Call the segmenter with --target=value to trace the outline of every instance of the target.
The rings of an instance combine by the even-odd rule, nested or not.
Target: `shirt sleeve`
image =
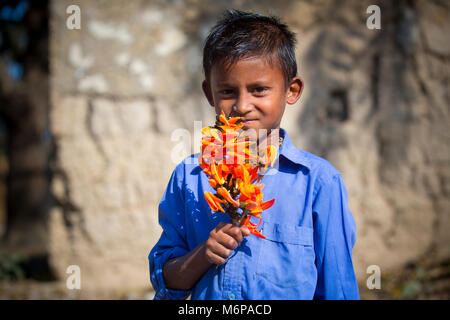
[[[353,217],[348,207],[348,195],[342,178],[340,174],[336,174],[330,181],[322,183],[318,189],[313,204],[314,232],[314,244],[316,256],[316,263],[318,274],[317,286],[315,292],[314,299],[330,299],[334,300],[347,299],[355,300],[359,299],[359,292],[352,261],[352,252],[356,239],[356,225]]]
[[[158,208],[158,213],[159,223],[163,230],[160,238],[149,254],[149,265],[151,282],[155,291],[155,300],[181,299],[185,299],[190,295],[190,290],[178,290],[170,289],[165,286],[163,275],[163,266],[169,259],[187,254],[189,251],[187,243],[184,223],[185,219],[185,211],[183,189],[183,169],[180,164],[173,172],[167,187]]]

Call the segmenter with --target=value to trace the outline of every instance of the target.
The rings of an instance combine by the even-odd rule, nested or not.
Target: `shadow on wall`
[[[382,267],[384,291],[366,290],[365,282],[360,284],[367,297],[396,298],[448,298],[450,293],[448,260],[450,251],[448,234],[449,220],[449,158],[448,137],[444,136],[448,126],[448,80],[449,52],[444,43],[450,9],[448,5],[438,1],[405,1],[393,2],[380,1],[382,16],[382,32],[373,32],[365,28],[363,21],[341,23],[340,18],[349,12],[336,8],[328,22],[321,27],[305,54],[303,64],[310,93],[297,122],[306,143],[305,149],[327,159],[341,171],[348,189],[351,208],[357,222],[357,242],[353,253],[355,262],[360,271],[359,278],[364,280],[366,267],[374,263]]]
[[[0,228],[3,232],[0,244],[0,251],[3,271],[11,275],[47,280],[52,279],[45,250],[47,233],[45,219],[52,201],[49,187],[50,175],[51,141],[48,118],[49,108],[48,26],[49,18],[47,1],[2,1],[0,8],[0,134],[1,149],[0,158],[0,215]],[[8,264],[11,268],[5,269]]]

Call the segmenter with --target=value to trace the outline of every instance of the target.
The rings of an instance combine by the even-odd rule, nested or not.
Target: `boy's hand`
[[[250,233],[249,229],[245,226],[235,226],[229,223],[224,223],[222,222],[217,225],[217,227],[210,232],[210,236],[206,242],[206,250],[205,252],[208,262],[219,265],[225,263],[235,248],[243,241],[244,237],[249,235]]]

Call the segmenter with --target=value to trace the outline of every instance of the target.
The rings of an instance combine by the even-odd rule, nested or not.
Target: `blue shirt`
[[[163,230],[160,238],[149,254],[150,279],[156,292],[155,299],[186,299],[190,293],[193,299],[359,299],[359,293],[352,262],[352,251],[356,238],[356,225],[348,206],[347,192],[341,174],[326,160],[295,147],[282,127],[279,134],[285,138],[276,158],[275,173],[265,175],[262,181],[265,201],[275,198],[274,205],[261,214],[263,222],[258,228],[267,239],[250,235],[238,246],[225,264],[211,267],[191,290],[173,290],[165,287],[162,270],[164,263],[169,259],[187,254],[202,242],[207,240],[210,232],[220,221],[231,222],[226,213],[213,213],[204,197],[204,191],[216,192],[208,183],[207,177],[198,164],[198,153],[186,158],[175,168],[159,205],[159,222]]]

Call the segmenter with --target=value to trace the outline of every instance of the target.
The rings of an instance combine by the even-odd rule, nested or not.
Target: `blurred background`
[[[357,243],[352,253],[362,299],[450,299],[450,150],[449,146],[450,4],[446,0],[375,1],[325,0],[295,1],[209,0],[135,1],[112,0],[52,1],[2,0],[0,9],[0,299],[152,299],[153,293],[149,279],[147,255],[161,234],[157,219],[157,207],[173,169],[186,154],[174,152],[173,130],[183,128],[194,134],[194,120],[206,125],[214,122],[214,112],[202,94],[202,45],[209,31],[224,10],[232,8],[280,16],[297,34],[298,73],[305,81],[305,91],[298,103],[287,107],[282,124],[297,147],[326,158],[342,173],[349,193],[350,208],[357,222]],[[366,23],[371,14],[366,11],[371,4],[380,7],[380,29],[369,29]],[[71,275],[70,265],[80,266],[81,289],[69,289],[65,283]],[[372,278],[374,270],[380,270],[380,288],[371,288]]]

